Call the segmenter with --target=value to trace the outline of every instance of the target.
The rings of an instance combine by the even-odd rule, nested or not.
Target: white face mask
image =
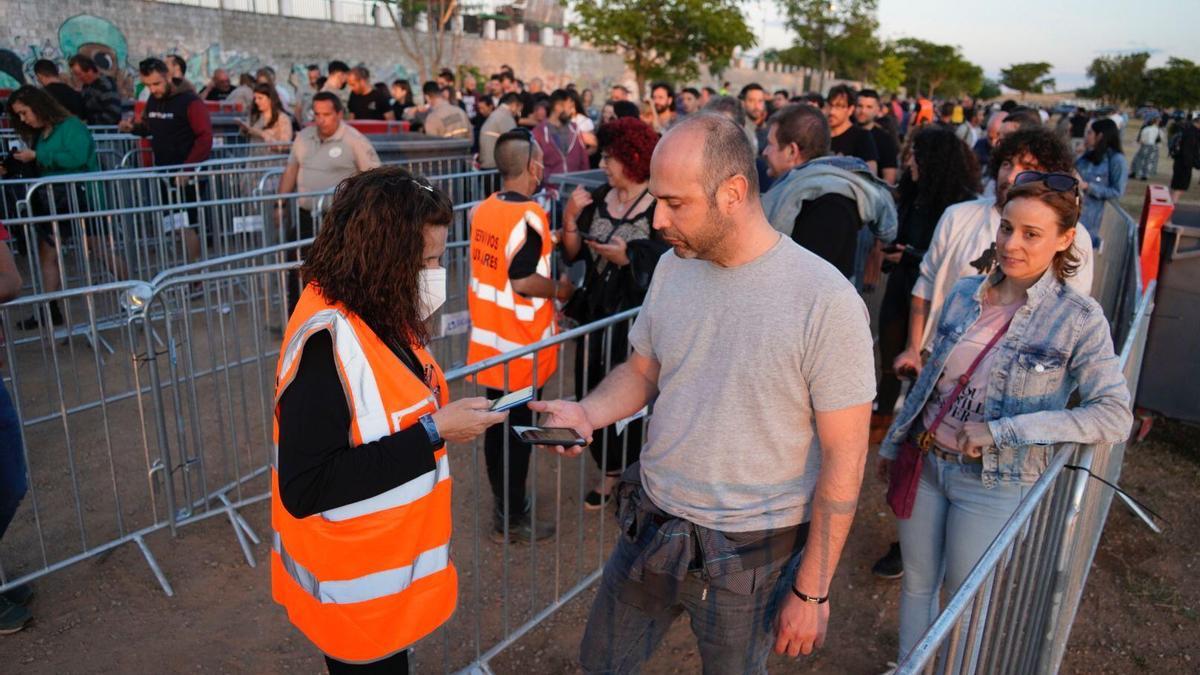
[[[421,320],[427,319],[444,304],[447,294],[447,270],[441,266],[437,268],[425,268],[421,270],[419,278],[419,294],[421,302]]]

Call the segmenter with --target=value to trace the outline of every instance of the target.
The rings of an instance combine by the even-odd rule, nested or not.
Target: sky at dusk
[[[1134,2],[1130,0],[1008,0],[989,2],[963,2],[959,0],[879,0],[878,16],[882,38],[915,37],[938,43],[958,45],[967,59],[982,66],[987,77],[998,78],[1000,69],[1017,62],[1042,61],[1051,62],[1059,90],[1073,89],[1091,84],[1085,70],[1094,57],[1122,52],[1150,51],[1152,67],[1163,64],[1170,55],[1200,62],[1200,0],[1159,0],[1155,2]],[[745,4],[748,18],[759,39],[759,48],[786,47],[792,42],[775,3],[769,0],[751,0]]]

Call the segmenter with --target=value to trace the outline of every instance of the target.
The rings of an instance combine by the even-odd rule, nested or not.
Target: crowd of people
[[[405,668],[409,646],[441,625],[454,609],[457,581],[449,550],[451,502],[447,445],[483,436],[496,541],[531,542],[553,535],[553,524],[533,514],[527,484],[532,445],[505,434],[502,424],[571,428],[588,444],[600,474],[584,508],[616,506],[620,532],[588,620],[579,658],[585,672],[633,672],[650,657],[675,617],[687,612],[708,672],[762,672],[768,653],[808,654],[824,641],[832,580],[852,522],[871,443],[881,444],[876,468],[896,517],[898,540],[873,567],[878,576],[902,579],[898,660],[906,656],[937,615],[940,593],[954,591],[1048,464],[1055,442],[1121,442],[1131,425],[1130,400],[1103,312],[1089,295],[1105,202],[1120,199],[1130,178],[1154,174],[1158,145],[1166,142],[1177,165],[1171,187],[1186,190],[1200,153],[1200,120],[1181,119],[1174,136],[1155,118],[1145,120],[1132,164],[1123,156],[1120,119],[1073,110],[1054,123],[1046,112],[1008,102],[906,100],[844,85],[813,93],[652,84],[644,101],[620,84],[603,101],[570,85],[547,92],[539,77],[523,82],[505,67],[482,83],[447,70],[421,86],[419,104],[410,82],[372,83],[369,70],[337,61],[307,68],[308,85],[294,95],[268,67],[234,81],[222,70],[197,91],[181,58],[143,60],[138,67],[147,102],[140,118],[123,117],[115,85],[85,57],[71,58],[78,92],[39,62],[39,83],[13,92],[7,110],[25,144],[5,170],[34,165],[44,175],[96,170],[94,141],[84,121],[148,136],[156,166],[196,163],[210,157],[213,131],[206,101],[241,101],[246,137],[289,154],[279,193],[337,191],[317,230],[312,203],[301,200],[291,240],[317,237],[285,289],[288,312],[278,369],[272,509],[272,592],[294,623],[324,654],[331,671]],[[550,346],[472,376],[487,396],[454,401],[430,351],[426,321],[446,299],[445,246],[453,209],[447,194],[404,169],[383,166],[370,141],[347,120],[405,121],[429,136],[472,140],[479,168],[497,171],[496,191],[470,212],[469,363],[478,363],[554,336],[565,319],[584,325],[641,306],[637,319],[614,326],[609,341],[581,337],[574,347],[574,401],[540,401],[560,351]],[[555,187],[548,176],[600,168],[606,183],[594,189]],[[863,295],[886,275],[877,326],[880,372]],[[535,401],[496,413],[488,400],[529,386]],[[29,618],[20,601],[5,599],[0,621],[18,628]],[[61,231],[37,232],[45,276]],[[181,229],[188,258],[200,254],[195,230]],[[197,186],[182,179],[171,187],[196,199]],[[556,261],[581,268],[575,277],[556,275]],[[561,218],[553,218],[538,193],[548,193]],[[573,457],[583,446],[566,444],[552,450]]]

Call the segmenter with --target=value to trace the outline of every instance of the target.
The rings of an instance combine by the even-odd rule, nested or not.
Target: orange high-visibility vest
[[[341,661],[359,663],[376,661],[403,650],[441,626],[454,612],[457,596],[457,575],[448,555],[451,532],[451,483],[445,447],[435,451],[436,469],[374,497],[303,518],[295,518],[282,506],[278,479],[278,400],[295,377],[307,338],[324,329],[332,335],[336,363],[352,419],[349,436],[353,445],[363,445],[419,423],[419,418],[447,404],[448,390],[442,371],[425,348],[412,348],[424,367],[425,379],[418,378],[358,316],[324,299],[312,283],[305,288],[287,326],[276,374],[275,456],[272,468],[272,596],[286,608],[290,621],[325,654]]]
[[[536,273],[551,278],[550,258],[553,246],[547,215],[535,201],[509,202],[494,194],[478,206],[472,218],[470,239],[471,274],[468,304],[472,324],[467,359],[468,365],[530,345],[555,334],[555,310],[553,301],[543,298],[527,298],[514,292],[509,277],[509,266],[526,241],[526,228],[531,227],[541,235],[541,248]],[[507,383],[503,366],[493,367],[476,374],[476,381],[489,388],[513,390],[534,385],[535,355],[529,354],[509,362]],[[542,387],[556,369],[558,346],[551,346],[536,352],[536,387]]]

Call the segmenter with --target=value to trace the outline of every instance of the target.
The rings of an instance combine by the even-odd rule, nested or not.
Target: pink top
[[[927,429],[933,424],[945,400],[953,391],[959,378],[965,373],[998,331],[1002,330],[1023,304],[1023,300],[1010,305],[995,305],[985,302],[982,307],[980,318],[963,336],[947,358],[942,374],[928,400],[923,411],[923,426]],[[983,358],[934,433],[934,442],[945,450],[957,451],[958,445],[956,436],[960,428],[967,422],[984,422],[983,409],[990,371],[996,352],[994,348]]]

